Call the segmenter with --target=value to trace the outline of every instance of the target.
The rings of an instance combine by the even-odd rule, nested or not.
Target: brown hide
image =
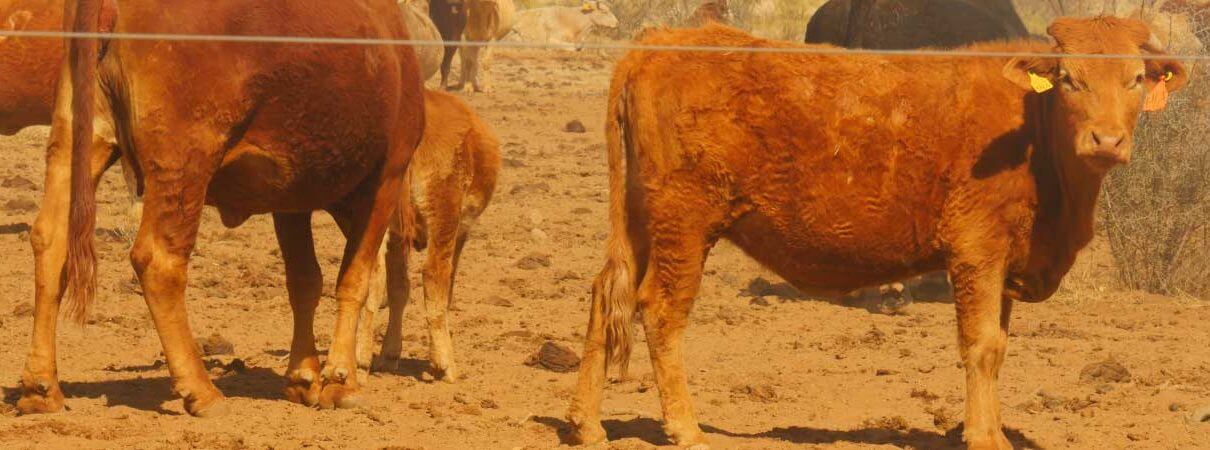
[[[52,112],[56,83],[60,75],[63,52],[63,39],[22,37],[0,37],[0,135],[10,135],[28,126],[49,124]],[[0,0],[0,29],[14,31],[57,31],[63,29],[63,0]]]

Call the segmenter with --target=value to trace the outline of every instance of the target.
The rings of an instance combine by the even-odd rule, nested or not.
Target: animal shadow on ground
[[[32,229],[30,225],[26,223],[15,223],[9,224],[0,225],[0,235],[19,234],[23,232],[30,232]]]
[[[180,415],[180,412],[163,409],[163,404],[177,398],[172,391],[172,383],[168,376],[151,378],[134,378],[89,382],[62,381],[60,384],[65,396],[69,398],[106,398],[106,406],[121,406],[168,415]],[[285,400],[281,391],[284,384],[282,376],[267,368],[249,368],[241,372],[232,372],[215,380],[215,384],[225,396],[232,397],[268,400]],[[3,387],[4,401],[14,405],[21,394],[20,387]],[[132,371],[147,371],[142,367],[135,367]]]
[[[736,433],[702,423],[701,428],[706,433],[738,438],[779,440],[795,444],[811,444],[820,445],[842,443],[885,445],[908,448],[947,449],[964,449],[961,424],[944,434],[915,428],[904,430],[885,428],[864,428],[852,430],[833,430],[804,427],[777,427],[767,431],[752,433]],[[670,445],[658,420],[646,417],[638,417],[630,420],[609,419],[601,421],[609,440],[637,438],[655,446]],[[536,422],[556,430],[561,443],[572,445],[572,427],[566,420],[544,416],[533,418]],[[1016,430],[1006,428],[1004,432],[1015,448],[1028,449],[1043,449],[1040,445]]]
[[[377,362],[377,357],[370,375],[390,375],[408,377],[418,380],[423,381],[422,375],[430,369],[430,362],[425,359],[408,358],[404,357],[397,360],[381,363]]]

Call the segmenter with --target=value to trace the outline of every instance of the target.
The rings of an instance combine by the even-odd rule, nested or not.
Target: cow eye
[[[1075,83],[1067,72],[1061,72],[1059,78],[1060,83],[1066,90],[1075,92],[1080,90],[1076,83]]]
[[[1145,80],[1145,74],[1138,74],[1135,78],[1133,82],[1130,87],[1132,89],[1138,88],[1142,86]]]

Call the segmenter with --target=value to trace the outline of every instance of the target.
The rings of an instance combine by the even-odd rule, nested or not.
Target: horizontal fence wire
[[[675,52],[740,53],[837,55],[868,56],[996,58],[1032,57],[1076,59],[1172,59],[1191,61],[1210,61],[1210,55],[1168,54],[1090,54],[1044,53],[930,49],[891,50],[877,49],[853,49],[830,46],[772,47],[701,46],[685,45],[654,45],[629,42],[565,44],[517,41],[457,41],[326,37],[143,33],[106,33],[51,31],[0,31],[0,37],[124,40],[137,41],[296,44],[307,45],[414,46],[456,46],[531,49],[649,51]]]

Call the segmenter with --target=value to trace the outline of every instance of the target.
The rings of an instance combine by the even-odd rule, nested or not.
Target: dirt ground
[[[123,211],[127,201],[117,171],[108,175],[99,193],[100,287],[95,310],[86,328],[64,323],[59,334],[60,373],[69,411],[45,416],[16,416],[12,406],[32,327],[33,259],[27,236],[40,201],[45,127],[0,140],[0,374],[6,401],[0,405],[0,448],[316,448],[503,449],[560,447],[566,425],[563,418],[577,376],[525,365],[527,358],[548,341],[579,351],[587,320],[590,283],[602,261],[607,201],[602,125],[610,55],[501,51],[494,64],[496,92],[464,95],[502,137],[505,163],[496,196],[469,242],[458,277],[453,324],[457,360],[466,376],[454,384],[424,382],[428,339],[420,310],[419,274],[413,269],[413,300],[406,323],[405,361],[396,369],[371,375],[363,408],[322,412],[287,402],[280,392],[291,330],[282,265],[268,217],[255,217],[239,229],[224,229],[214,211],[207,209],[187,293],[192,326],[198,338],[216,334],[234,344],[232,354],[209,356],[217,385],[230,397],[231,414],[211,420],[190,418],[171,393],[159,343],[130,269]],[[715,448],[957,448],[963,404],[963,373],[958,366],[953,305],[945,300],[919,301],[892,315],[866,305],[803,298],[725,242],[713,252],[687,338],[687,366],[697,412]],[[1017,448],[1210,448],[1210,423],[1189,422],[1191,412],[1210,403],[1210,303],[1114,289],[1112,261],[1100,242],[1085,254],[1057,297],[1043,304],[1020,304],[1014,309],[1009,352],[1000,378],[1004,422]],[[632,368],[637,378],[608,386],[604,408],[610,442],[598,448],[638,449],[667,445],[659,426],[659,408],[644,344],[639,343]],[[331,220],[320,213],[315,234],[330,294],[343,240]],[[327,296],[317,326],[322,351],[333,328],[334,302]],[[564,131],[570,120],[582,120],[587,133]]]

